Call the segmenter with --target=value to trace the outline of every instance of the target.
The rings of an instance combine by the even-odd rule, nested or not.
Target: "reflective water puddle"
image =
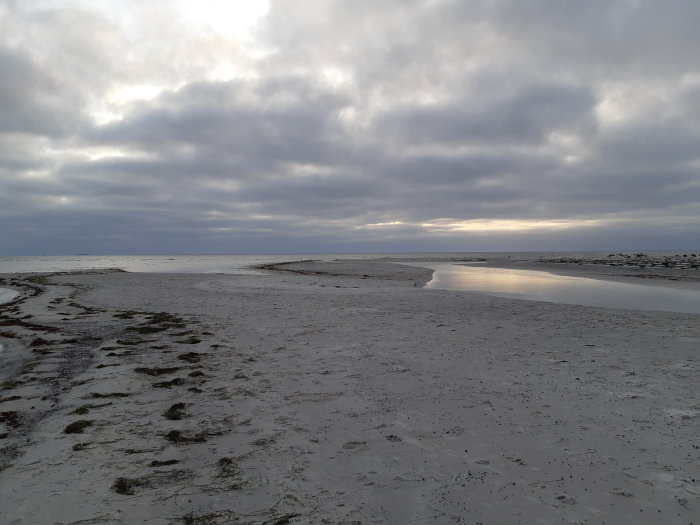
[[[432,281],[425,288],[469,291],[496,296],[566,304],[641,310],[682,312],[687,313],[700,313],[700,292],[664,287],[606,281],[587,278],[564,276],[538,271],[489,268],[451,264],[419,264],[435,270]]]

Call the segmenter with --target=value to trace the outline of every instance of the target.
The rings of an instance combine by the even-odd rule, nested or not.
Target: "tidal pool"
[[[537,271],[491,268],[442,263],[436,264],[419,264],[434,270],[433,278],[425,288],[469,291],[488,295],[557,303],[627,309],[692,313],[700,313],[700,292],[665,287],[607,281],[587,278],[566,276]]]

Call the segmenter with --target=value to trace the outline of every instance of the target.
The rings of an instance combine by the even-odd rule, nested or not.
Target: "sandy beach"
[[[431,271],[389,262],[302,262],[270,268],[265,275],[154,274],[107,271],[2,276],[0,286],[22,291],[21,297],[0,307],[0,334],[4,345],[0,382],[0,524],[303,524],[307,523],[478,524],[697,524],[700,511],[700,399],[698,388],[700,316],[553,304],[421,288],[430,278]],[[698,289],[697,269],[586,267],[572,261],[537,265],[559,272],[617,280],[635,280]]]

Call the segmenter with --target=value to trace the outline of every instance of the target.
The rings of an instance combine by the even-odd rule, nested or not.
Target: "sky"
[[[258,253],[586,250],[700,250],[700,4],[697,0],[381,0],[0,0],[0,255]]]

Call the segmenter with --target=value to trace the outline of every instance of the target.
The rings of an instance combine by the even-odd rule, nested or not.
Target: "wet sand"
[[[245,523],[530,523],[692,524],[700,508],[698,358],[700,324],[698,315],[566,306],[420,288],[430,272],[393,263],[361,262],[284,264],[266,275],[143,274],[115,272],[5,276],[0,286],[24,290],[21,299],[0,307],[3,356],[0,397],[0,503],[2,523],[212,524]],[[585,276],[597,271],[612,279],[629,279],[618,267],[579,268],[572,262],[546,266]],[[695,287],[693,270],[652,270],[678,286]]]

